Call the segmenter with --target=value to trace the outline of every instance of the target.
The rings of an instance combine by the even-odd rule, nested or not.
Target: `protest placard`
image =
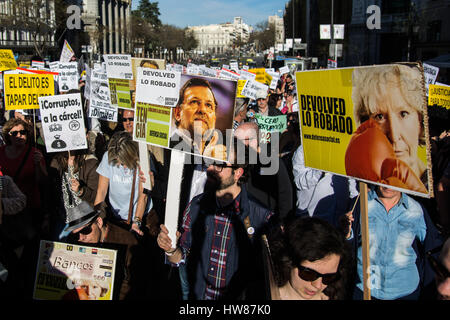
[[[87,145],[81,96],[80,92],[73,94],[65,94],[39,98],[40,111],[47,153],[82,149],[86,149]]]
[[[0,71],[11,70],[15,70],[18,66],[13,53],[11,49],[0,49]]]
[[[137,69],[139,67],[155,69],[165,70],[166,66],[165,65],[165,60],[163,59],[158,59],[138,58],[134,58],[133,56],[132,61],[132,66],[133,80],[130,80],[130,89],[133,93],[136,89]],[[132,104],[134,104],[133,101]]]
[[[32,67],[36,67],[39,70],[43,70],[45,67],[45,63],[44,61],[40,61],[32,60],[31,65]]]
[[[237,73],[227,69],[222,68],[220,75],[221,78],[230,80],[234,80],[236,81],[240,79],[240,74]]]
[[[141,100],[142,94],[136,94],[136,109],[134,125],[133,140],[166,148],[181,150],[188,153],[200,155],[211,158],[224,160],[225,146],[222,139],[226,134],[226,130],[232,128],[233,114],[236,95],[236,81],[188,75],[182,75],[177,95],[182,99],[174,108],[157,104],[151,104]],[[200,140],[195,141],[196,137]],[[201,112],[197,112],[200,108]]]
[[[194,75],[199,75],[200,71],[199,70],[199,66],[194,64],[189,63],[187,66],[187,74]]]
[[[240,79],[243,80],[255,80],[256,76],[256,74],[252,72],[245,70],[241,70],[240,73]]]
[[[217,71],[211,68],[205,67],[207,66],[200,66],[200,74],[204,76],[211,77],[217,77]]]
[[[141,102],[172,107],[176,106],[179,94],[181,73],[174,71],[159,70],[139,67],[137,70],[137,79],[136,100]]]
[[[290,72],[289,68],[288,66],[284,66],[280,68],[279,69],[279,73],[282,75]]]
[[[105,60],[106,64],[106,69],[107,77],[110,78],[122,79],[131,80],[133,79],[132,66],[131,59],[131,55],[123,54],[109,54],[103,56]]]
[[[90,96],[89,117],[115,122],[117,122],[118,111],[117,107],[111,105],[110,96],[110,92],[106,72],[102,72],[101,69],[99,70],[93,70],[91,73],[91,85]]]
[[[438,85],[429,84],[429,90],[428,105],[431,106],[435,106],[449,110],[450,110],[450,86]]]
[[[77,90],[79,89],[78,84],[79,77],[78,72],[78,67],[77,62],[68,62],[64,63],[59,63],[58,66],[59,77],[58,78],[58,83],[60,92],[67,92],[74,89]]]
[[[38,97],[54,95],[54,84],[53,75],[49,74],[7,74],[5,71],[4,78],[4,84],[5,94],[4,92],[5,106],[5,110],[26,109],[38,109],[39,107]]]
[[[132,105],[130,89],[130,82],[129,80],[113,78],[108,78],[109,85],[111,96],[111,104],[116,107],[123,109],[130,109],[134,110],[134,105]]]
[[[116,268],[117,251],[109,249],[42,240],[41,239],[34,287],[33,298],[37,300],[73,300],[74,295],[78,297],[76,288],[81,288],[85,290],[89,300],[112,300],[114,291],[114,283]]]
[[[390,65],[296,72],[296,80],[302,140],[306,166],[324,171],[355,178],[365,182],[388,186],[399,190],[424,197],[433,195],[429,148],[427,114],[422,112],[426,109],[425,89],[423,82],[423,74],[419,64],[394,64]],[[408,112],[410,127],[405,127],[404,121],[397,121],[395,117],[401,112]],[[397,109],[399,105],[403,106],[401,110]]]
[[[90,98],[90,92],[91,74],[91,69],[88,64],[85,65],[86,77],[84,90],[84,94],[85,98],[89,100]]]
[[[287,115],[275,116],[264,116],[260,114],[255,114],[255,118],[257,122],[259,128],[260,138],[260,143],[271,143],[271,136],[273,132],[280,132],[280,133],[285,131],[287,127]]]
[[[259,91],[263,91],[268,92],[269,87],[266,85],[262,83],[255,81],[251,80],[247,80],[241,92],[241,95],[248,98],[256,100],[256,96],[258,92]]]
[[[64,44],[61,53],[59,62],[70,62],[72,57],[75,55],[73,50],[67,41],[68,40],[64,40]]]
[[[244,98],[246,97],[242,95],[242,91],[247,81],[248,80],[238,80],[237,90],[236,97],[239,98]]]
[[[435,82],[437,78],[439,72],[439,68],[425,63],[423,63],[424,74],[425,80],[425,87],[427,95],[428,95],[429,87],[430,84],[435,84]]]

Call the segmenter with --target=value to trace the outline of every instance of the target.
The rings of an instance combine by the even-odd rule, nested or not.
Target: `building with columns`
[[[244,23],[242,17],[235,17],[233,23],[214,24],[202,26],[194,26],[188,27],[188,31],[192,32],[193,36],[198,40],[198,46],[195,50],[200,54],[223,54],[232,50],[234,42],[239,39],[244,42],[248,40],[252,29],[250,26]]]
[[[127,53],[129,50],[130,27],[131,7],[131,0],[83,0],[83,8],[82,19],[85,27],[85,31],[89,34],[91,44],[93,47],[93,53],[112,54]]]

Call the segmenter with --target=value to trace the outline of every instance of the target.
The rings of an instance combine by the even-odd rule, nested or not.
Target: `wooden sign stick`
[[[363,182],[359,182],[360,190],[360,196],[361,200],[360,202],[361,216],[360,214],[361,222],[362,248],[363,270],[363,276],[364,300],[371,300],[370,285],[370,263],[369,240],[369,236],[368,213],[368,191],[367,184]]]

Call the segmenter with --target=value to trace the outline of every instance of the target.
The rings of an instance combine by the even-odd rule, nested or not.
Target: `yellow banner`
[[[35,74],[4,74],[5,106],[6,110],[27,109],[39,109],[39,103],[38,98],[42,96],[47,96],[54,95],[54,84],[53,75]]]
[[[18,67],[13,53],[11,49],[1,49],[0,52],[0,71],[10,70],[14,70]]]
[[[431,84],[429,86],[429,92],[428,105],[431,106],[439,106],[446,109],[450,110],[450,86],[435,85]]]
[[[253,69],[249,69],[249,72],[256,74],[256,76],[255,81],[268,85],[270,85],[272,78],[268,73],[267,75],[265,68],[257,68]]]
[[[237,83],[238,81],[237,88],[237,92],[236,97],[239,98],[244,98],[246,97],[241,94],[246,82],[246,80],[238,80]]]
[[[299,104],[299,111],[305,166],[382,185],[386,185],[422,196],[431,196],[425,184],[431,185],[431,164],[427,163],[425,140],[425,117],[422,110],[426,110],[425,101],[425,90],[420,69],[417,64],[402,65],[402,64],[380,66],[296,72],[296,80]]]

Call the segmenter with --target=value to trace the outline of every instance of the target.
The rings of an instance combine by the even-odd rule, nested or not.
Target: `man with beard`
[[[198,78],[191,78],[185,83],[181,89],[177,106],[174,108],[173,115],[177,129],[172,134],[170,144],[170,148],[174,148],[185,151],[219,159],[226,160],[226,149],[224,145],[218,144],[219,140],[219,134],[215,129],[217,102],[210,84],[206,79]]]
[[[189,287],[189,299],[211,300],[249,298],[255,291],[260,294],[259,299],[264,292],[259,285],[263,284],[262,263],[258,255],[261,251],[256,247],[260,244],[259,237],[273,215],[271,211],[262,207],[251,199],[244,186],[248,169],[248,155],[249,149],[239,141],[234,139],[230,162],[210,165],[207,170],[208,179],[205,188],[205,193],[196,196],[189,204],[184,213],[181,233],[177,231],[177,240],[174,247],[168,235],[168,229],[163,225],[157,239],[159,247],[164,250],[169,263],[176,266],[186,264]],[[237,161],[242,159],[241,151],[244,151],[245,161]]]

